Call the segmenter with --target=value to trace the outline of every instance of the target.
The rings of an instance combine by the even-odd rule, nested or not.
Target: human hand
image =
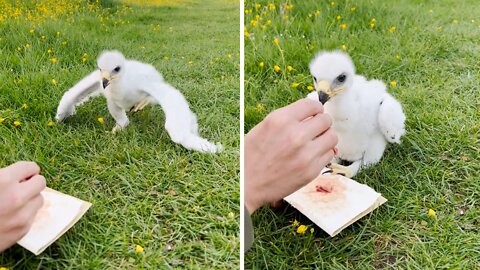
[[[334,157],[333,149],[337,142],[337,136],[330,128],[332,121],[329,115],[323,113],[323,106],[317,101],[303,99],[271,113],[245,136],[244,154],[245,166],[245,204],[250,214],[266,203],[280,200],[294,192],[314,179],[320,172]]]
[[[14,244],[26,234],[30,228],[35,216],[37,212],[43,204],[43,198],[40,193],[46,186],[45,178],[39,174],[40,170],[39,166],[33,162],[29,162],[21,161],[0,169],[0,252]]]

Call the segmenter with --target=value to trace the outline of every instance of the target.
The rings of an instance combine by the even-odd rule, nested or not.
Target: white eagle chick
[[[105,95],[109,112],[116,121],[116,125],[111,132],[115,132],[127,126],[129,122],[126,112],[131,111],[135,112],[142,109],[149,104],[160,104],[165,113],[165,127],[171,139],[176,143],[183,145],[185,148],[202,152],[208,152],[213,153],[221,151],[221,145],[216,145],[199,136],[196,116],[190,109],[187,101],[179,91],[164,81],[160,73],[151,65],[127,59],[118,51],[104,51],[98,59],[97,64],[99,69],[93,72],[81,80],[64,94],[57,109],[56,119],[61,122],[67,117],[75,114],[75,107],[86,101],[91,97],[101,94]]]
[[[332,127],[338,136],[337,155],[330,167],[335,174],[342,174],[349,178],[354,176],[361,168],[378,163],[382,156],[388,142],[393,143],[400,143],[400,138],[405,132],[405,117],[400,103],[387,93],[385,84],[377,79],[368,81],[365,77],[355,74],[355,68],[351,59],[348,55],[338,51],[332,52],[319,52],[310,64],[310,71],[313,78],[316,91],[309,94],[308,98],[320,101],[324,106],[324,112],[329,114],[332,118]],[[337,163],[343,161],[351,162],[350,166],[343,166]]]

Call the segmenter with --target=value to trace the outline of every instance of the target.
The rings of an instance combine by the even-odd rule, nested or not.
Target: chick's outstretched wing
[[[62,121],[67,117],[75,114],[75,107],[85,102],[90,98],[97,95],[101,94],[102,87],[101,82],[101,74],[98,70],[91,73],[85,77],[76,84],[71,88],[63,95],[58,107],[56,117],[57,121]]]

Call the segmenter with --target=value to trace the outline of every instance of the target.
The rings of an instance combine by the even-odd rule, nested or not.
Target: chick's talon
[[[346,166],[341,165],[334,163],[333,163],[328,167],[332,170],[332,174],[334,174],[341,175],[345,177],[350,178],[354,175],[353,174],[350,168]]]

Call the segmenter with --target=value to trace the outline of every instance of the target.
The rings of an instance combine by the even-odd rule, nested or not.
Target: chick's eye
[[[346,75],[343,74],[339,76],[338,75],[337,80],[342,83],[346,80]]]
[[[120,67],[118,66],[115,68],[114,69],[115,72],[119,72],[120,71]]]

